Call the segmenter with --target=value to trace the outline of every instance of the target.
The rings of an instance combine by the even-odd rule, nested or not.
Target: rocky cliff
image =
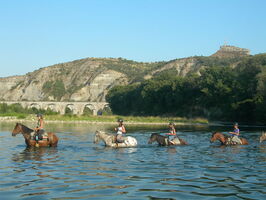
[[[219,54],[219,56],[201,57],[193,57],[178,59],[166,62],[145,63],[132,61],[119,58],[118,59],[110,58],[87,58],[66,63],[58,64],[40,69],[22,76],[16,76],[4,78],[0,78],[0,100],[27,101],[27,100],[34,101],[105,101],[105,97],[109,89],[116,85],[123,85],[142,81],[158,75],[164,72],[174,73],[180,76],[186,76],[190,74],[197,73],[199,74],[201,69],[207,66],[221,65],[222,66],[229,65],[233,66],[237,64],[242,55],[238,57],[236,56],[230,57]]]
[[[225,45],[221,46],[219,50],[211,56],[214,56],[212,57],[227,58],[232,58],[237,57],[246,56],[250,55],[250,51],[248,49],[242,48],[237,47],[228,45]]]

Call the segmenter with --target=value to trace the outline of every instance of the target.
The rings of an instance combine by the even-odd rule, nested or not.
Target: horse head
[[[98,144],[100,140],[100,135],[99,137],[100,131],[96,131],[95,134],[94,139],[94,143],[97,144]]]
[[[16,124],[12,132],[12,136],[16,136],[18,134],[22,132],[21,125],[20,123],[16,123]]]
[[[152,133],[149,139],[148,144],[150,144],[154,142],[154,140],[155,142],[158,135],[157,133]]]
[[[218,138],[217,135],[218,137],[218,132],[213,132],[210,140],[211,143],[215,142]]]
[[[266,132],[263,132],[260,137],[260,143],[264,141],[265,139],[266,141]]]
[[[222,143],[224,144],[226,142],[225,139],[224,135],[222,133],[218,132],[214,132],[213,131],[212,136],[210,140],[211,143],[216,142],[214,141],[218,140]]]

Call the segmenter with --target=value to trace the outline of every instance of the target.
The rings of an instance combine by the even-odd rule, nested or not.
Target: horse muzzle
[[[152,144],[152,140],[150,140],[149,139],[148,144]]]
[[[15,137],[16,135],[17,134],[12,132],[12,136]]]

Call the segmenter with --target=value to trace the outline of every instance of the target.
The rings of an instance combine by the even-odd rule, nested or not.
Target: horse
[[[222,145],[248,145],[248,141],[244,138],[238,138],[241,140],[242,144],[238,144],[234,143],[231,139],[231,137],[227,136],[226,136],[223,134],[219,132],[215,132],[211,134],[213,135],[212,136],[210,140],[211,143],[215,142],[216,140],[220,141]]]
[[[265,139],[266,141],[266,132],[262,132],[261,136],[260,137],[260,143],[262,143]]]
[[[171,142],[168,138],[168,137],[160,135],[161,134],[156,133],[152,133],[148,142],[148,144],[150,144],[156,141],[160,146],[164,146],[181,145],[187,145],[187,142],[182,139],[178,138],[178,137],[173,139]]]
[[[16,124],[12,132],[12,136],[15,136],[20,133],[24,136],[25,142],[28,147],[56,147],[58,143],[58,138],[54,133],[50,132],[46,133],[48,134],[48,140],[39,140],[38,143],[34,140],[31,139],[31,133],[35,131],[34,130],[29,128],[26,126],[20,123],[16,123]]]
[[[123,147],[133,147],[137,146],[137,140],[133,137],[129,136],[125,137],[122,138],[124,138],[124,142],[120,143],[116,143],[115,137],[116,137],[115,135],[106,133],[102,131],[97,131],[95,132],[94,143],[97,144],[101,139],[105,144],[105,146],[118,148]]]

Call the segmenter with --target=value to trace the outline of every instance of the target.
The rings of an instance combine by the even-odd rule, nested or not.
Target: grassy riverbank
[[[188,123],[193,124],[197,123],[204,124],[208,124],[208,120],[200,118],[190,119],[178,117],[153,117],[131,116],[119,116],[115,115],[105,116],[86,116],[66,115],[45,115],[45,119],[47,122],[58,121],[65,122],[96,123],[116,123],[117,119],[122,119],[127,123],[151,124],[156,123],[169,123],[170,121],[176,123]],[[29,120],[31,121],[36,119],[35,115],[29,114],[31,115],[23,114],[14,114],[10,115],[6,114],[0,114],[0,120],[4,121],[17,120],[25,120],[25,121]]]

